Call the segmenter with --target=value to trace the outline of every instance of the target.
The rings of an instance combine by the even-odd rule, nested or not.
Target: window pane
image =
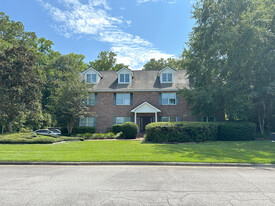
[[[177,121],[177,117],[170,117],[170,121],[172,122],[176,122]]]
[[[167,82],[167,75],[168,74],[164,73],[162,75],[162,82]]]
[[[122,124],[126,122],[130,122],[130,119],[132,118],[128,117],[116,117],[116,122],[114,123],[118,124]]]
[[[97,81],[97,75],[96,74],[92,74],[92,83],[96,83]]]
[[[117,94],[116,97],[116,104],[119,105],[123,105],[123,94]]]
[[[168,93],[163,93],[162,96],[162,103],[163,105],[167,105],[168,103]]]
[[[120,82],[124,82],[124,74],[120,74]]]
[[[92,79],[92,75],[91,74],[87,74],[87,80],[86,78],[87,83],[91,83]]]
[[[125,74],[125,82],[130,82],[130,75],[129,74]]]
[[[170,122],[170,117],[162,117],[162,122]]]
[[[168,82],[172,82],[172,73],[168,73]]]
[[[95,105],[95,94],[93,93],[91,94],[89,94],[88,97],[87,105]]]
[[[124,117],[116,117],[116,124],[123,124],[124,123],[123,118]]]
[[[176,102],[176,94],[174,93],[170,93],[169,96],[169,104],[175,104]]]
[[[95,126],[95,118],[93,117],[88,117],[88,125],[86,126],[93,127]]]
[[[85,126],[86,124],[86,118],[80,118],[79,121],[79,126]]]
[[[125,117],[124,122],[131,122],[131,117]]]
[[[124,105],[130,105],[130,94],[128,93],[126,94],[124,94]]]

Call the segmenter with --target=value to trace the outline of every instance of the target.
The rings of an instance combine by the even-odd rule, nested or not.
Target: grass
[[[82,142],[69,142],[58,144],[47,145],[35,144],[12,145],[8,144],[4,144],[0,145],[0,161],[146,161],[191,162],[224,162],[247,163],[268,163],[275,164],[275,143],[268,141],[225,142],[211,142],[192,144],[163,144],[143,143],[139,141],[86,141]]]

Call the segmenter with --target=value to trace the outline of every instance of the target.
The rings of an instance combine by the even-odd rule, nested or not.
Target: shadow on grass
[[[243,142],[214,142],[196,143],[192,144],[188,143],[184,144],[155,144],[153,146],[157,153],[162,154],[173,154],[178,156],[183,159],[197,161],[217,162],[221,162],[258,163],[266,163],[275,164],[275,144],[268,141],[245,141]],[[149,143],[143,143],[146,144],[151,144]]]

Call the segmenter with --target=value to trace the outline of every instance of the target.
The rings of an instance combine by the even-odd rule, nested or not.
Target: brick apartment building
[[[87,105],[92,114],[80,118],[79,122],[79,126],[95,126],[97,132],[104,132],[115,124],[120,124],[131,121],[136,123],[139,128],[139,132],[145,132],[145,127],[148,123],[160,121],[189,121],[195,119],[191,115],[186,103],[182,97],[177,94],[180,89],[188,87],[189,81],[184,70],[179,70],[177,71],[167,66],[160,71],[133,71],[125,67],[118,71],[98,71],[92,68],[91,68],[81,73],[86,83],[94,84],[87,99]]]

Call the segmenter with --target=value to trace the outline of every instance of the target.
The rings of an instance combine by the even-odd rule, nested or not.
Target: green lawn
[[[228,162],[251,163],[270,163],[275,164],[275,144],[268,141],[229,142],[212,142],[193,144],[161,144],[143,143],[139,141],[85,141],[83,142],[69,142],[57,144],[43,145],[35,144],[31,145],[27,144],[17,145],[4,144],[0,145],[0,161],[153,161],[196,162]]]

